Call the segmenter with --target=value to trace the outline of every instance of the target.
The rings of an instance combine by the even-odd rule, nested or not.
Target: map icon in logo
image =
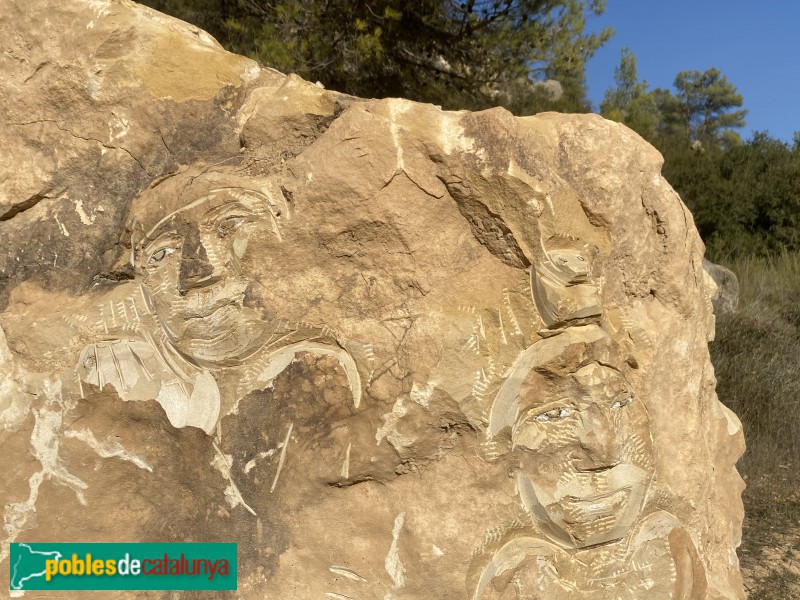
[[[25,584],[30,580],[45,577],[47,560],[58,560],[62,558],[62,553],[55,551],[51,551],[47,552],[35,550],[29,545],[24,543],[11,544],[10,569],[10,590],[22,590],[26,589]]]

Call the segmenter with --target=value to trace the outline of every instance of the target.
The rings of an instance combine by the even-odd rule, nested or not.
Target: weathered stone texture
[[[743,599],[736,551],[742,526],[741,481],[734,466],[744,447],[739,421],[716,399],[707,342],[713,335],[709,285],[692,216],[660,174],[661,156],[628,128],[593,115],[544,114],[517,119],[504,110],[449,112],[399,99],[363,100],[332,92],[226,52],[204,32],[124,0],[2,0],[0,78],[0,405],[0,498],[5,521],[0,564],[11,541],[238,541],[240,572],[238,598]]]

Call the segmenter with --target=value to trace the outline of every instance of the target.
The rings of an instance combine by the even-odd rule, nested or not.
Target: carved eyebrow
[[[206,221],[218,218],[220,215],[224,215],[227,213],[243,213],[247,215],[255,216],[257,213],[251,209],[245,206],[237,200],[235,201],[225,203],[213,208],[205,215],[203,220]]]
[[[260,213],[244,206],[241,201],[245,197],[267,204],[267,199],[260,193],[255,191],[233,188],[217,188],[198,198],[190,203],[171,212],[160,220],[145,234],[144,239],[150,239],[160,227],[175,215],[182,212],[189,210],[211,200],[217,199],[226,194],[230,200],[211,210],[223,210],[232,205],[239,207],[238,210],[243,210],[255,215]]]
[[[171,212],[159,221],[145,234],[144,239],[151,239],[155,232],[165,223],[175,215],[200,205],[214,196],[214,194],[203,196],[184,206]]]

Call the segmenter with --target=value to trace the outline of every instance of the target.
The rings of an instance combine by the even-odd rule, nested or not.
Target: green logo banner
[[[11,543],[10,548],[10,590],[237,590],[237,545],[233,543]]]

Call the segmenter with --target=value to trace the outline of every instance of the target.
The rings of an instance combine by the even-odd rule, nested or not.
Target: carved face
[[[540,254],[531,269],[531,288],[534,301],[544,322],[547,327],[560,326],[570,321],[598,317],[602,312],[598,299],[599,289],[598,282],[591,279],[592,263],[592,252],[588,245],[584,245],[576,240],[555,238],[547,243],[543,243]]]
[[[265,326],[257,312],[243,306],[243,300],[249,283],[242,275],[242,263],[250,238],[268,211],[267,204],[258,192],[227,187],[210,190],[195,200],[161,218],[138,245],[136,252],[137,272],[170,343],[183,354],[201,364],[236,364],[258,348]]]
[[[584,282],[588,277],[590,269],[590,262],[587,252],[578,250],[568,249],[559,249],[550,253],[550,259],[555,270],[557,270],[566,284],[572,284]]]
[[[517,480],[518,490],[524,506],[538,526],[549,539],[565,547],[579,548],[615,541],[625,536],[639,518],[653,473],[652,447],[646,410],[619,372],[593,362],[565,379],[551,380],[532,370],[520,389],[521,409],[511,437],[521,460]]]

